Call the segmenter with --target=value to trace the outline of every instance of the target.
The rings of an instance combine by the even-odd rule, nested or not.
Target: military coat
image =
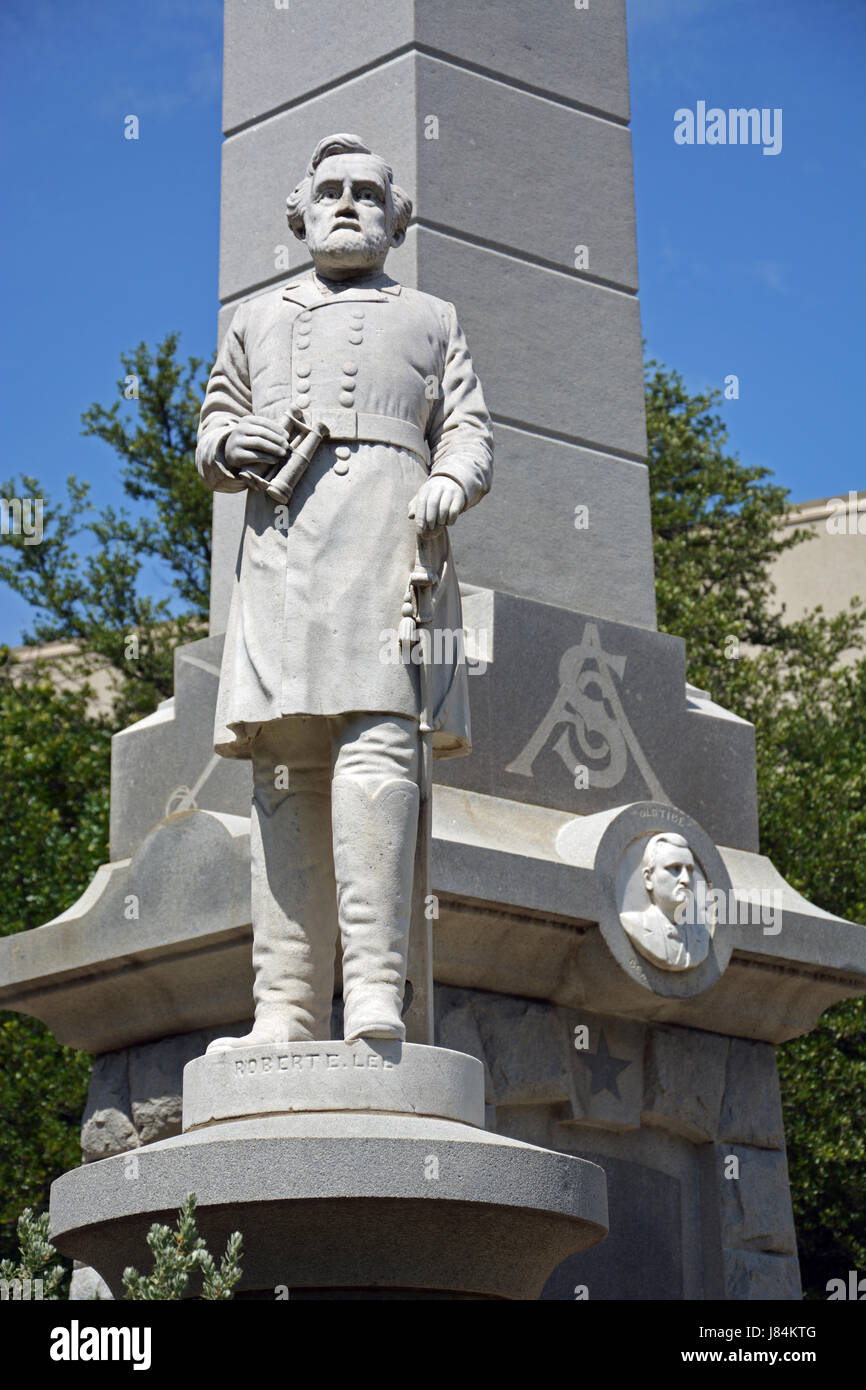
[[[406,510],[428,474],[449,476],[460,484],[471,507],[490,489],[493,438],[488,412],[453,305],[380,274],[332,291],[310,274],[239,305],[210,377],[201,414],[196,461],[201,478],[214,491],[236,492],[247,487],[225,463],[224,442],[243,415],[256,414],[279,420],[293,405],[330,429],[287,505],[275,504],[265,493],[248,489],[219,686],[214,740],[217,751],[229,757],[250,757],[250,742],[262,725],[291,714],[332,716],[353,711],[388,712],[418,719],[418,669],[396,659],[395,635],[415,551],[415,528]],[[469,752],[470,732],[466,666],[462,659],[460,598],[446,529],[431,545],[431,558],[441,577],[434,593],[433,676],[434,750],[440,757]]]

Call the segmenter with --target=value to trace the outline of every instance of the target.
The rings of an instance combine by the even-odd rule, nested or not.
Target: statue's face
[[[316,268],[327,275],[337,276],[381,269],[392,243],[391,230],[393,211],[388,184],[381,162],[373,156],[361,154],[339,154],[325,158],[314,173],[309,204],[304,214],[305,239]]]
[[[662,845],[658,847],[655,867],[643,869],[644,881],[650,898],[669,919],[673,920],[677,907],[686,902],[691,891],[694,871],[694,860],[689,848],[670,845]]]

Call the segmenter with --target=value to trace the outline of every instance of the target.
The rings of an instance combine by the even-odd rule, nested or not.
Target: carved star
[[[583,1053],[583,1058],[591,1073],[591,1096],[606,1090],[621,1100],[617,1079],[619,1073],[632,1064],[629,1060],[615,1058],[610,1052],[603,1031],[600,1034],[596,1053]]]

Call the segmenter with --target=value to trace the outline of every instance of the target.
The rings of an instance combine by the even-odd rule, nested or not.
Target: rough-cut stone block
[[[89,1162],[136,1148],[140,1142],[130,1112],[128,1057],[126,1049],[96,1058],[92,1069],[87,1102],[82,1121],[81,1142],[83,1161]]]
[[[696,1141],[711,1140],[717,1135],[725,1078],[729,1039],[712,1034],[681,1028],[655,1027],[648,1030],[643,1115],[645,1122]]]
[[[434,990],[436,1018],[436,1039],[437,1045],[474,1057],[482,1063],[485,1073],[485,1097],[493,1106],[495,1091],[493,1079],[486,1057],[484,1046],[473,1007],[475,996],[474,992],[438,986]]]
[[[784,1152],[735,1145],[715,1144],[718,1181],[722,1244],[725,1249],[753,1250],[775,1255],[796,1255],[797,1248],[793,1222],[786,1156]],[[738,1159],[738,1177],[725,1178],[726,1160],[734,1157]]]
[[[569,1121],[580,1125],[617,1131],[639,1128],[643,1087],[645,1025],[620,1019],[567,1011],[565,1018],[573,1083],[572,1114]]]
[[[784,1149],[784,1128],[775,1049],[768,1044],[732,1037],[728,1058],[726,1083],[719,1127],[719,1139],[761,1148]]]
[[[113,1295],[107,1284],[97,1272],[91,1267],[75,1262],[70,1282],[69,1301],[113,1301]]]
[[[209,1042],[221,1035],[239,1036],[248,1030],[246,1024],[231,1025],[164,1037],[159,1041],[126,1048],[97,1057],[92,1068],[87,1106],[82,1123],[82,1149],[85,1162],[105,1157],[181,1133],[183,1070],[187,1062],[204,1053]]]
[[[257,0],[229,0],[225,8],[223,128],[228,131],[346,80],[346,74],[362,72],[412,45],[569,102],[625,120],[629,113],[624,0],[611,0],[579,10],[570,4],[548,7],[541,21],[527,30],[526,0],[500,0],[494,8],[485,0],[376,0],[375,6],[346,5],[344,0],[293,0],[284,8]],[[338,129],[356,129],[357,121],[343,119]]]
[[[565,1102],[571,1097],[571,1081],[568,1069],[567,1044],[561,1013],[527,1000],[500,997],[478,993],[473,1000],[473,1009],[494,1083],[494,1101],[497,1106],[543,1105],[552,1102]]]
[[[798,1260],[791,1256],[763,1253],[752,1251],[726,1251],[724,1258],[725,1297],[730,1300],[756,1301],[800,1301],[802,1293]]]
[[[156,1043],[129,1049],[129,1070],[132,1117],[142,1145],[181,1133],[183,1072],[186,1063],[203,1053],[209,1039],[203,1031],[165,1038]]]

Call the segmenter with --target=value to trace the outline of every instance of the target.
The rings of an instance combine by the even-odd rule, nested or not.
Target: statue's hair
[[[688,843],[684,836],[676,832],[663,832],[650,837],[644,851],[641,862],[641,868],[653,870],[657,864],[659,854],[662,846],[667,845],[690,850]]]
[[[400,238],[404,234],[412,215],[413,205],[407,194],[394,183],[392,169],[382,157],[377,155],[356,135],[349,133],[339,133],[327,137],[318,143],[308,164],[305,177],[294,189],[286,200],[288,224],[291,230],[300,239],[304,240],[304,214],[309,202],[312,180],[316,170],[325,158],[338,154],[369,154],[379,161],[383,169],[389,186],[393,212],[392,233]]]

